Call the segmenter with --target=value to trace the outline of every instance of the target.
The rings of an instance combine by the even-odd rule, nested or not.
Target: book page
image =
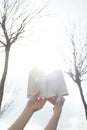
[[[36,86],[39,88],[40,94],[39,96],[42,97],[48,97],[47,82],[47,78],[48,77],[44,76],[42,77],[37,81]]]
[[[60,70],[56,70],[58,71],[55,71],[51,73],[47,76],[47,83],[48,93],[48,97],[56,96],[58,92],[59,93],[62,95],[68,95],[68,91],[66,86],[63,74],[64,73]]]
[[[33,95],[36,91],[40,90],[40,86],[42,86],[39,84],[42,84],[44,88],[44,83],[42,83],[38,82],[40,78],[44,76],[44,73],[36,68],[35,68],[31,70],[29,74],[28,83],[27,96],[28,97]]]

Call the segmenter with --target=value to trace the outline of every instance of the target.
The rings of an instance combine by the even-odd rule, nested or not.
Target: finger
[[[59,91],[57,91],[56,94],[57,97],[61,95]]]
[[[39,96],[40,92],[38,89],[33,95],[33,97],[37,98]]]
[[[38,97],[37,100],[42,102],[46,102],[48,100],[46,98]]]
[[[51,100],[48,101],[53,104],[54,105],[55,105],[55,101]]]
[[[65,98],[61,95],[59,95],[56,101],[56,103],[60,104],[62,106],[64,104]]]
[[[52,103],[54,106],[55,104],[55,100],[56,102],[57,97],[51,97],[53,98],[49,98],[48,101]]]

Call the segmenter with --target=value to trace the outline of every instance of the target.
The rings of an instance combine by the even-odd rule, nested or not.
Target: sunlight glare
[[[34,64],[35,66],[33,67],[36,67],[40,69],[46,73],[49,73],[50,72],[61,68],[61,59],[59,55],[58,56],[58,51],[55,46],[51,44],[49,45],[50,44],[44,45],[46,44],[42,45],[38,44],[40,45],[38,45],[35,47],[35,51],[34,52],[36,53],[33,53],[34,61],[35,59]]]

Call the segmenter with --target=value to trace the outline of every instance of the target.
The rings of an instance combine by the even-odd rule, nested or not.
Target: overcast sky
[[[47,67],[46,69],[50,68],[51,69],[55,69],[55,67],[63,68],[63,62],[62,62],[59,54],[56,48],[56,45],[60,46],[61,44],[65,45],[65,26],[68,22],[72,24],[76,21],[81,22],[85,21],[87,16],[87,1],[85,0],[49,0],[49,3],[47,7],[45,13],[46,11],[49,15],[50,16],[43,17],[37,20],[35,24],[31,34],[29,38],[25,40],[26,39],[22,40],[22,43],[18,45],[12,47],[10,58],[9,67],[8,79],[6,82],[6,87],[10,89],[13,95],[16,93],[15,99],[15,103],[13,105],[13,109],[15,110],[14,113],[12,109],[10,110],[11,114],[7,115],[8,118],[4,117],[2,119],[3,125],[4,127],[4,122],[7,123],[7,126],[13,121],[23,108],[22,107],[24,106],[26,97],[27,81],[27,77],[29,73],[29,69],[31,69],[34,65],[38,65],[44,67],[42,68]],[[68,86],[69,95],[70,96],[66,97],[66,100],[61,118],[59,126],[59,130],[86,130],[87,128],[87,123],[85,120],[84,110],[83,107],[80,97],[79,93],[78,88],[70,79],[67,79],[67,88]],[[48,120],[52,113],[52,106],[49,104],[47,104],[42,112],[37,113],[32,119],[29,126],[28,127],[32,130],[36,128],[41,130],[46,124]],[[3,56],[1,52],[0,60],[0,64],[1,64],[3,60]],[[16,104],[20,104],[19,108],[17,108]],[[14,115],[14,117],[11,116]],[[87,93],[87,88],[86,91]],[[38,116],[39,113],[39,118]]]

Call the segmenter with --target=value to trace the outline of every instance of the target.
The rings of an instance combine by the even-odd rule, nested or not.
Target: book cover
[[[27,97],[31,96],[32,95],[38,90],[40,90],[40,96],[43,97],[49,98],[50,97],[54,97],[58,94],[56,93],[61,93],[63,95],[68,95],[68,91],[66,85],[63,73],[61,70],[57,70],[52,72],[48,74],[46,74],[39,70],[35,68],[31,71],[30,70],[28,84]]]

